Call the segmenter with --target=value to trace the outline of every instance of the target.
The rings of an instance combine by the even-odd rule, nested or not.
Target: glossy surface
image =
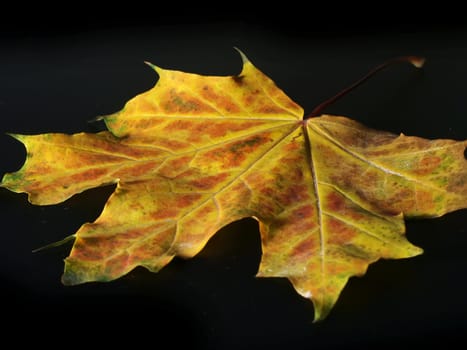
[[[176,323],[195,347],[206,348],[268,345],[272,347],[314,344],[331,347],[382,344],[397,346],[402,343],[428,344],[440,340],[446,343],[464,339],[465,285],[458,277],[465,269],[465,211],[456,212],[439,219],[412,221],[408,224],[409,239],[426,250],[419,258],[402,261],[381,261],[371,267],[364,278],[351,279],[334,311],[324,323],[313,325],[310,319],[313,309],[305,299],[298,298],[288,282],[282,279],[254,279],[260,256],[258,228],[254,221],[246,220],[223,229],[196,258],[189,261],[176,260],[156,275],[138,269],[131,275],[111,284],[92,284],[64,289],[58,281],[69,246],[31,255],[30,250],[59,239],[78,228],[82,222],[95,220],[112,188],[100,190],[87,191],[59,206],[33,208],[21,197],[2,191],[2,218],[9,234],[2,235],[4,295],[13,316],[23,317],[21,323],[9,322],[32,331],[42,325],[45,313],[53,316],[45,334],[64,329],[64,318],[69,327],[81,327],[77,318],[91,314],[87,321],[96,326],[103,321],[118,330],[122,338],[145,333],[149,326],[140,315],[157,314],[167,320],[158,330],[169,332]],[[220,25],[165,25],[154,30],[124,29],[60,34],[52,36],[28,36],[5,42],[2,53],[2,127],[6,132],[25,133],[97,131],[95,125],[85,123],[98,115],[122,108],[121,102],[151,87],[154,81],[142,61],[148,60],[162,66],[209,74],[230,74],[238,69],[239,61],[230,47],[238,46],[289,95],[308,110],[352,81],[378,62],[394,56],[414,53],[428,58],[423,74],[400,68],[389,71],[329,109],[328,113],[348,116],[374,128],[430,138],[465,139],[465,97],[462,89],[465,79],[465,37],[462,31],[449,30],[390,34],[385,33],[323,36],[272,32],[253,26],[224,23]],[[22,146],[5,135],[1,142],[6,151],[2,173],[19,168],[24,155]],[[92,341],[83,335],[75,341]],[[439,299],[446,292],[451,297]]]

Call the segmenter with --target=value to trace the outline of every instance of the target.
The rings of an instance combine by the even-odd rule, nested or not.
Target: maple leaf
[[[27,192],[31,203],[42,205],[60,203],[75,194],[97,186],[118,183],[100,216],[92,223],[85,223],[76,233],[73,247],[65,262],[63,284],[72,285],[92,281],[108,281],[118,278],[140,265],[155,273],[177,256],[188,258],[197,254],[220,228],[241,218],[254,217],[259,223],[263,253],[257,276],[288,278],[298,293],[313,301],[316,320],[324,318],[330,311],[349,278],[363,275],[370,263],[382,258],[400,259],[415,256],[423,252],[405,238],[404,217],[435,217],[467,206],[467,171],[464,153],[467,141],[431,140],[373,130],[345,117],[325,115],[304,118],[304,111],[243,55],[243,70],[236,76],[203,76],[151,66],[160,77],[155,87],[129,100],[121,111],[103,118],[109,130],[100,133],[12,135],[27,147],[27,159],[20,171],[5,174],[1,186],[15,192]]]

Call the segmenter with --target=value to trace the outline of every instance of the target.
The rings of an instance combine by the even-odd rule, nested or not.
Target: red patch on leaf
[[[417,206],[416,210],[418,210],[422,212],[430,212],[435,207],[433,199],[433,193],[429,191],[419,190],[415,193],[416,198],[416,202]]]
[[[134,177],[140,177],[152,171],[158,164],[158,163],[151,161],[153,162],[145,162],[141,164],[137,164],[130,167],[125,168],[122,172],[122,179]]]
[[[199,200],[202,196],[203,195],[196,193],[192,193],[194,194],[177,194],[175,204],[180,208],[184,208],[192,205],[195,201]]]
[[[216,209],[215,205],[212,204],[212,201],[208,203],[201,207],[202,208],[196,211],[197,215],[201,217],[208,217],[208,215],[215,211],[216,211]]]
[[[164,147],[170,150],[177,151],[179,151],[190,147],[191,146],[189,143],[172,139],[169,139],[161,138],[154,141],[156,143],[161,147]]]
[[[172,178],[176,177],[185,172],[187,167],[189,163],[193,157],[192,155],[185,155],[187,156],[182,156],[170,159],[165,162],[161,167],[158,172],[161,176],[165,177]]]
[[[316,238],[312,236],[311,236],[302,241],[297,245],[293,248],[292,253],[293,258],[301,256],[302,258],[311,256],[314,252],[319,246],[319,242],[317,242]]]
[[[73,250],[71,255],[76,259],[86,261],[98,261],[104,259],[108,253],[109,249],[106,241],[109,239],[104,239],[97,237],[89,237],[87,238],[77,238],[74,244]],[[105,249],[97,249],[98,246],[104,244]],[[111,242],[113,246],[115,246],[115,242]]]
[[[151,129],[159,125],[164,122],[164,120],[153,117],[149,117],[147,118],[141,119],[133,121],[132,126],[132,128],[136,129],[140,129],[144,130]],[[152,110],[152,114],[156,113]],[[151,107],[153,107],[152,104]]]
[[[168,123],[164,126],[163,131],[170,133],[176,133],[180,131],[181,130],[190,130],[192,129],[195,122],[191,120],[175,119],[173,119]]]
[[[277,114],[284,113],[284,109],[281,108],[276,106],[270,105],[265,105],[265,104],[263,105],[254,112],[257,112],[267,114]]]
[[[297,150],[304,146],[302,145],[304,144],[299,143],[295,141],[293,141],[284,146],[284,151],[287,153],[292,153]]]
[[[277,191],[278,190],[275,190],[270,187],[261,187],[258,189],[261,194],[268,198],[272,197]]]
[[[152,235],[151,238],[144,240],[144,244],[140,244],[136,246],[136,249],[131,249],[131,254],[130,263],[140,263],[150,261],[154,261],[157,256],[163,256],[168,253],[174,238],[175,231],[175,226],[171,226],[171,227],[165,230],[161,231],[156,234]]]
[[[120,275],[127,270],[129,263],[129,254],[126,252],[122,252],[122,253],[117,255],[106,261],[105,268],[105,274],[109,276],[115,276]]]
[[[216,107],[222,110],[232,113],[238,113],[242,110],[234,103],[230,97],[223,94],[221,94],[216,91],[211,87],[206,84],[200,91],[201,96],[206,100],[215,103]]]
[[[297,167],[291,171],[290,178],[293,182],[302,182],[304,177],[302,169],[298,167]]]
[[[312,230],[317,227],[317,222],[315,217],[315,211],[312,205],[305,205],[294,210],[290,213],[290,217],[293,218],[294,224],[294,230],[298,230],[303,232]]]
[[[87,182],[92,181],[104,176],[104,175],[108,173],[108,169],[99,169],[93,168],[95,169],[89,169],[85,171],[72,175],[70,177],[71,182],[79,182],[77,183],[83,182]]]
[[[258,148],[271,140],[268,133],[261,135],[257,135],[238,141],[224,145],[220,148],[214,149],[205,153],[204,156],[218,162],[222,162],[222,167],[227,169],[241,166],[243,162],[247,157],[247,155],[253,152]]]
[[[174,114],[179,113],[183,115],[192,114],[201,114],[207,112],[213,112],[213,109],[198,99],[182,91],[177,91],[174,89],[170,89],[166,95],[160,100],[164,102],[162,106],[164,111],[169,114]]]
[[[327,217],[325,220],[325,230],[329,232],[328,237],[328,242],[331,244],[340,245],[349,243],[357,234],[357,230],[342,222],[335,218]]]
[[[296,203],[309,199],[308,190],[308,189],[307,185],[303,184],[297,184],[295,185],[291,185],[286,188],[285,192],[284,192],[279,195],[279,199],[282,205],[286,206],[291,205],[294,203]]]
[[[435,168],[439,166],[442,160],[440,157],[436,156],[424,156],[419,162],[418,167],[413,171],[418,175],[425,175],[429,174],[433,172]]]
[[[177,209],[172,207],[164,207],[152,212],[150,216],[155,220],[168,219],[176,219],[178,214],[180,210]]]
[[[220,173],[220,174],[209,176],[199,177],[194,180],[193,180],[188,183],[196,188],[196,189],[201,190],[208,190],[212,189],[218,185],[219,184],[223,182],[229,177],[229,173]]]
[[[335,192],[330,192],[326,197],[326,199],[325,204],[328,210],[334,212],[338,212],[342,210],[345,206],[345,202],[343,197]]]
[[[312,205],[305,205],[292,211],[291,215],[296,219],[301,220],[299,219],[313,218],[315,211]]]

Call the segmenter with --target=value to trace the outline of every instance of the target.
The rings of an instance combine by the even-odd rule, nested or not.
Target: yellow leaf
[[[300,295],[313,300],[316,320],[324,318],[332,308],[349,277],[364,275],[369,264],[381,258],[397,259],[415,256],[423,252],[405,239],[404,217],[433,217],[467,207],[467,170],[464,155],[467,141],[429,140],[373,130],[345,117],[325,115],[303,119],[303,110],[242,54],[243,68],[239,75],[220,77],[199,75],[153,67],[160,77],[154,88],[130,100],[120,112],[104,118],[108,131],[92,134],[44,134],[31,136],[13,135],[27,147],[27,160],[19,171],[4,176],[1,186],[16,192],[27,192],[31,202],[40,205],[60,203],[75,194],[100,185],[118,183],[97,221],[83,225],[76,234],[73,248],[65,263],[63,283],[71,285],[92,281],[106,281],[116,279],[139,265],[156,272],[177,256],[188,258],[197,254],[220,228],[242,218],[253,217],[259,221],[262,244],[262,255],[258,277],[287,277]]]

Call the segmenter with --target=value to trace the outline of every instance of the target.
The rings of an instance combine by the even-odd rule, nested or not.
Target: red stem
[[[425,59],[421,57],[415,56],[404,56],[402,57],[398,57],[387,61],[377,66],[370,71],[363,77],[358,80],[348,87],[344,89],[334,96],[326,100],[314,108],[311,113],[304,118],[304,120],[314,117],[320,114],[327,107],[351,91],[365,82],[375,74],[393,64],[398,63],[402,63],[406,62],[410,63],[419,69],[423,66]]]

